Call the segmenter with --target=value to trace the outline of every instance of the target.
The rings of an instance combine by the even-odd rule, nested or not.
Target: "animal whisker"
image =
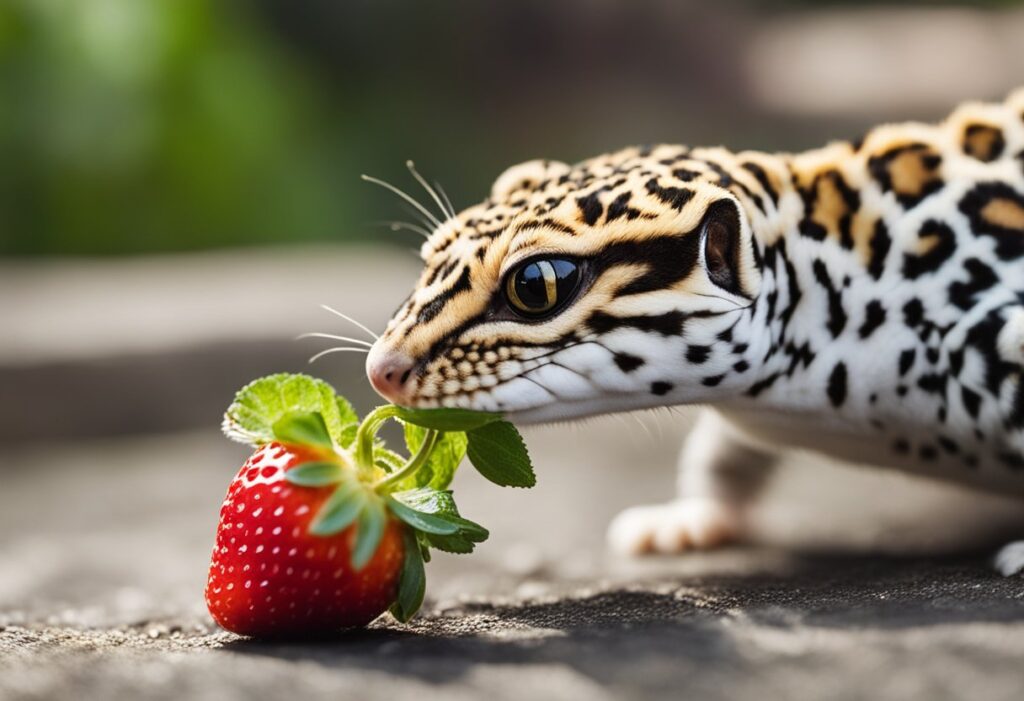
[[[434,186],[443,199],[447,207],[447,210],[450,218],[456,218],[457,214],[449,197],[438,181],[434,181]]]
[[[391,191],[413,207],[427,218],[430,223],[439,228],[442,224],[431,212],[414,198],[409,195],[395,186],[380,179],[364,174],[360,177],[365,181],[375,184]]]
[[[321,308],[353,324],[369,334],[374,340],[379,340],[379,335],[375,333],[363,324],[352,318],[325,304],[320,304]]]
[[[399,231],[403,230],[415,233],[425,239],[429,238],[430,234],[427,229],[419,225],[408,222],[387,220],[383,221],[372,222],[373,225],[386,226],[392,231]]]
[[[405,165],[413,176],[427,192],[438,206],[446,220],[453,217],[445,207],[444,203],[438,194],[424,178],[420,174],[416,169],[412,160],[407,160]]]
[[[309,360],[310,365],[320,358],[329,354],[340,352],[350,352],[369,353],[369,349],[350,347],[333,347],[320,352],[312,356]]]
[[[317,332],[308,332],[300,335],[296,337],[296,340],[300,340],[308,338],[323,338],[327,339],[352,342],[362,346],[371,347],[373,344],[367,341],[350,337]]]

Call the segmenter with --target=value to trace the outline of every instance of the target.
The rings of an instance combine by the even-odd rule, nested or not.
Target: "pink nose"
[[[366,369],[368,378],[376,391],[384,398],[397,404],[402,403],[414,363],[411,359],[403,355],[390,352],[377,352],[375,348],[367,359]]]

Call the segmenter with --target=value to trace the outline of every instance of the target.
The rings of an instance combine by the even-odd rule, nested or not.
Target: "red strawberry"
[[[272,442],[258,449],[243,466],[231,484],[223,504],[206,589],[206,599],[211,615],[222,627],[242,635],[266,636],[315,635],[366,624],[382,614],[396,599],[405,550],[402,522],[389,515],[379,544],[363,568],[356,571],[351,563],[358,521],[329,537],[310,533],[311,521],[334,491],[333,486],[303,487],[287,482],[284,474],[297,465],[335,460],[330,452],[319,447],[288,445]]]
[[[459,515],[449,484],[464,454],[487,479],[506,486],[531,486],[535,479],[522,439],[513,427],[496,415],[446,409],[412,411],[389,405],[375,408],[361,422],[349,403],[324,382],[304,375],[277,374],[256,380],[240,390],[225,415],[223,429],[228,436],[258,448],[235,477],[223,504],[206,587],[206,599],[211,616],[224,628],[243,635],[276,636],[318,635],[367,624],[388,609],[400,623],[409,620],[421,606],[425,589],[424,563],[431,547],[453,553],[469,553],[489,536],[485,528]],[[388,450],[375,436],[388,419],[404,423],[408,458]]]

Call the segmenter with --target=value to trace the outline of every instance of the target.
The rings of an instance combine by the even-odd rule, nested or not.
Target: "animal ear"
[[[510,167],[497,178],[492,187],[491,194],[491,200],[502,201],[508,199],[511,194],[519,190],[535,187],[545,180],[559,177],[571,170],[567,164],[555,161],[543,160],[538,159],[526,162]]]
[[[740,216],[735,203],[730,200],[720,200],[711,204],[706,212],[702,224],[701,237],[703,248],[705,266],[709,279],[717,286],[735,295],[745,296],[742,289],[740,268],[741,262],[742,233]]]

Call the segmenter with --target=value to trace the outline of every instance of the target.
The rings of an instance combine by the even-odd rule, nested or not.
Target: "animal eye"
[[[512,309],[523,316],[538,317],[552,313],[569,301],[579,282],[579,268],[576,263],[565,259],[551,258],[528,261],[512,271],[506,279],[504,289],[507,302]]]

